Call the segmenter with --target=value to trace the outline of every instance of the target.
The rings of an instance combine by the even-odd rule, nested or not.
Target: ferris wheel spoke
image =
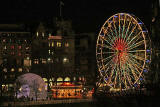
[[[129,56],[135,59],[137,59],[141,61],[145,61],[145,58],[135,55],[134,55],[130,53],[128,53]]]
[[[129,24],[126,31],[124,39],[126,39],[127,34],[129,30],[130,25],[132,20],[132,17],[131,20],[130,19]]]
[[[127,51],[127,53],[134,53],[141,52],[145,52],[147,50],[134,50],[132,51]]]
[[[114,55],[111,55],[101,60],[103,61],[107,61],[107,60],[112,58],[116,55],[112,54]]]
[[[110,65],[108,65],[112,62],[112,58],[110,61],[107,61],[109,62],[104,65],[106,67],[110,67]]]
[[[112,30],[112,27],[110,27],[111,35],[112,33],[112,38],[116,36],[115,32]],[[113,38],[112,41],[114,40]]]
[[[138,47],[142,45],[144,45],[144,40],[143,40],[139,41],[139,42],[128,47],[129,50],[131,50]]]
[[[101,39],[105,41],[112,47],[112,44],[105,38],[101,36]],[[109,38],[111,42],[113,41]]]
[[[124,35],[123,36],[125,27],[126,17],[126,13],[124,16],[124,20],[122,33],[122,39]]]
[[[116,36],[117,38],[118,36],[118,35],[115,23],[115,18],[113,18],[113,23],[114,29]]]
[[[133,84],[133,83],[130,76],[129,72],[127,72],[126,73],[127,77],[126,75],[129,85],[132,86]],[[127,68],[128,70],[129,71],[129,68]]]
[[[109,79],[109,83],[110,83],[115,70],[116,66],[116,64],[113,65],[115,66],[113,66],[111,71],[110,74]]]
[[[141,67],[141,64],[136,61],[134,59],[131,58],[132,60],[129,59],[128,61],[131,62],[135,69],[136,68],[137,71],[140,74],[139,70],[141,70],[142,71],[143,70],[143,67]],[[132,61],[132,60],[134,60]],[[137,68],[139,68],[137,69]],[[140,69],[138,70],[138,69]]]
[[[102,44],[96,44],[98,45],[105,48],[112,50],[115,50],[110,46],[109,46]]]
[[[137,38],[138,40],[142,37],[140,36],[139,36],[142,32],[141,30],[137,35],[132,38],[128,43],[128,47],[129,46],[131,42]],[[135,42],[136,42],[136,41],[135,40]]]
[[[109,29],[107,26],[107,28],[103,26],[102,29],[102,30],[105,36],[106,34],[110,40],[111,42],[112,40],[111,36],[112,35],[108,34],[109,33],[107,29]]]
[[[133,64],[129,64],[127,65],[131,68],[131,72],[133,75],[135,80],[136,79],[137,81],[138,77],[137,74],[134,72],[137,70],[139,70],[132,65]]]
[[[116,83],[118,75],[118,70],[115,71],[117,71],[115,76],[114,80],[113,84],[114,82],[114,89],[116,87],[117,81]],[[116,66],[116,68],[117,68],[117,67]]]
[[[116,54],[116,52],[104,52],[100,53],[98,52],[95,54],[99,55],[104,54]]]
[[[132,73],[135,79],[135,82],[133,83],[136,83],[141,75],[141,72],[139,71],[140,69],[137,65],[133,64],[132,67],[131,71],[132,69]]]
[[[120,29],[121,31],[120,27],[121,29],[120,22],[120,14],[118,15],[119,19],[119,39],[120,37]]]
[[[129,35],[128,36],[126,40],[127,41],[128,41],[133,33],[133,32],[137,26],[139,24],[136,24]]]

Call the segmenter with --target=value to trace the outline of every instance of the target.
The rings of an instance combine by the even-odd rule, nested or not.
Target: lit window
[[[49,48],[51,46],[49,42],[48,44]]]
[[[29,46],[27,46],[26,49],[27,51],[29,48]]]
[[[73,80],[76,81],[76,77],[73,77]]]
[[[11,49],[14,49],[14,46],[12,44]]]
[[[19,46],[18,45],[18,49],[21,49],[23,47]]]
[[[7,72],[7,68],[4,68],[3,71],[6,72]]]
[[[36,35],[38,38],[39,33],[38,35],[38,31]]]
[[[50,58],[48,58],[48,62],[51,63],[53,63],[53,60]]]
[[[52,42],[52,47],[54,47],[54,42]]]
[[[63,57],[63,62],[64,64],[69,63],[69,59],[65,57],[64,59]]]
[[[67,77],[63,80],[66,82],[68,82],[72,80],[68,77]]]
[[[29,60],[31,58],[28,57],[25,59]]]
[[[55,52],[51,52],[52,56],[54,53]]]
[[[19,67],[18,72],[22,72],[22,68],[20,68]]]
[[[28,56],[25,60],[24,58],[24,66],[31,66],[31,61]]]
[[[42,32],[42,36],[44,37],[44,32]]]
[[[61,43],[59,42],[57,42],[57,47],[61,47]]]
[[[51,52],[49,51],[51,50],[48,50],[49,56]]]
[[[7,79],[7,75],[5,75],[4,78]]]
[[[7,48],[5,45],[4,47],[5,51]]]
[[[63,82],[63,78],[59,77],[58,79],[57,77],[57,85],[61,85]]]
[[[34,59],[34,64],[39,64],[39,63],[38,59]]]
[[[65,44],[65,47],[69,47],[69,43],[67,41]]]
[[[11,72],[14,72],[16,70],[13,68],[11,68]]]
[[[46,64],[46,59],[42,59],[42,64]]]
[[[5,38],[4,40],[3,38],[3,42],[6,42]]]
[[[52,60],[50,59],[52,58],[48,58],[48,61]]]

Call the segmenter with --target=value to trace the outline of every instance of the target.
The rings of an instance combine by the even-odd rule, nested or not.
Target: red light
[[[120,38],[115,40],[112,48],[115,50],[116,54],[116,55],[113,59],[114,62],[118,63],[125,64],[125,63],[127,59],[126,60],[127,52],[127,46],[128,48],[127,44],[124,39]]]
[[[18,49],[21,49],[23,47],[19,46],[18,45]]]
[[[14,49],[14,46],[12,44],[11,49]]]

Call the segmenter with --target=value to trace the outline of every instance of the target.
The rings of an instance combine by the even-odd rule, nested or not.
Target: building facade
[[[5,94],[5,93],[14,91],[14,85],[15,81],[18,76],[24,74],[22,73],[30,72],[31,66],[31,33],[29,32],[22,31],[19,29],[16,28],[21,27],[22,26],[10,24],[12,25],[0,25],[0,29],[1,27],[6,28],[4,27],[8,26],[7,29],[4,30],[4,29],[0,31],[0,59],[1,77],[1,93]],[[13,31],[9,29],[14,29],[14,31]]]

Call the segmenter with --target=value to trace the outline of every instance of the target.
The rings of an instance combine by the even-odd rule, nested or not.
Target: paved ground
[[[0,105],[1,106],[5,107],[9,106],[13,107],[22,106],[29,106],[40,105],[44,105],[48,104],[46,105],[53,104],[63,104],[78,103],[89,102],[93,102],[93,99],[64,99],[62,100],[55,100],[41,101],[28,101],[14,102],[5,102]]]

